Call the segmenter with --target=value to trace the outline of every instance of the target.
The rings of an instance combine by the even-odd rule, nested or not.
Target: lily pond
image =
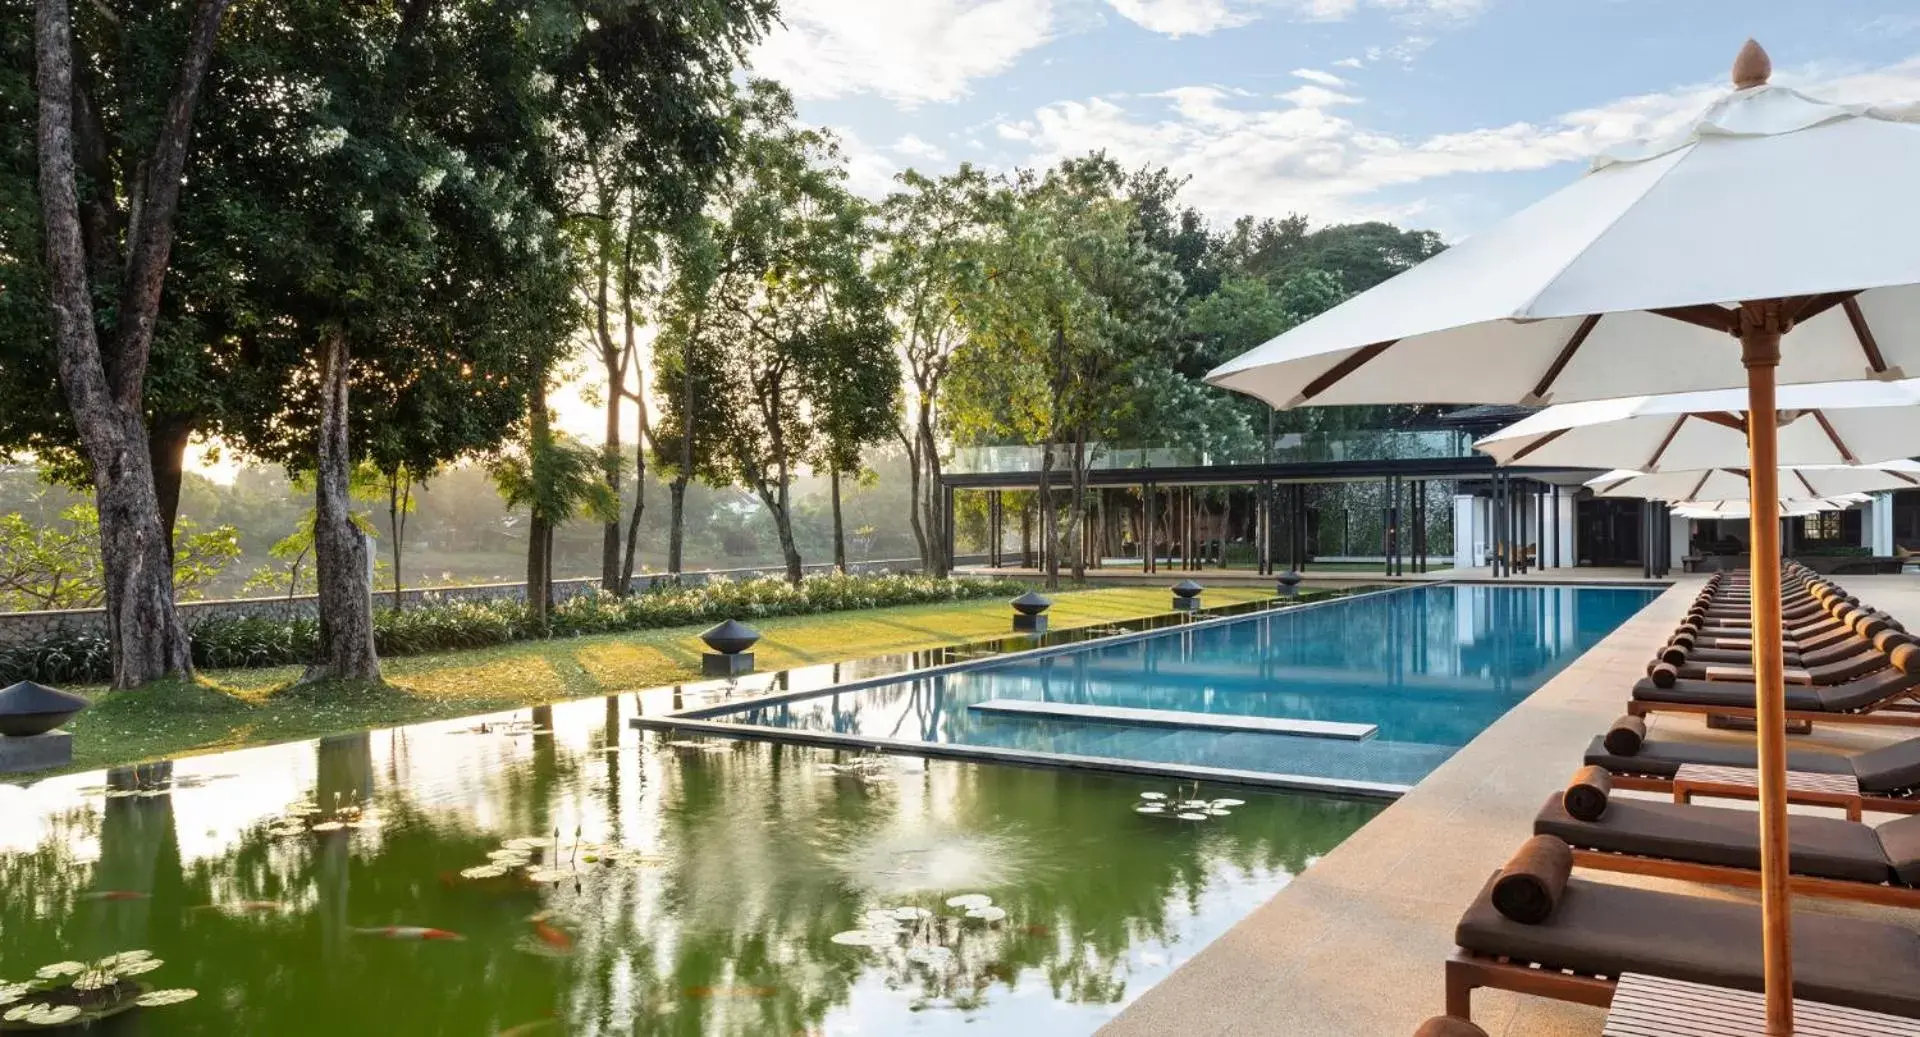
[[[689,740],[629,728],[643,698],[634,695],[0,786],[0,1031],[146,1034],[751,1035],[1090,1033],[1377,813],[1377,804],[1097,774],[846,753],[755,741]]]

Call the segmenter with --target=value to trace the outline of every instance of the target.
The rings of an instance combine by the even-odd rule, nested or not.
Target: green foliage
[[[35,523],[18,513],[0,514],[0,611],[98,608],[104,597],[102,560],[100,555],[98,514],[91,502],[66,507],[55,523]],[[229,524],[202,531],[190,520],[177,524],[174,539],[174,593],[183,600],[201,597],[204,590],[241,552],[238,531]]]
[[[1017,596],[1025,586],[1009,581],[938,579],[909,574],[823,574],[807,578],[797,585],[770,576],[736,581],[719,579],[698,586],[654,588],[632,596],[584,595],[556,604],[543,627],[526,603],[512,600],[424,602],[402,611],[385,609],[375,611],[375,643],[382,657],[471,649],[542,637],[566,637],[691,625],[727,619],[803,615],[856,609]],[[318,649],[319,623],[309,618],[221,617],[194,623],[191,633],[196,666],[209,669],[277,666],[308,662]],[[105,679],[111,672],[105,639],[93,636],[62,634],[0,649],[0,685],[19,680],[77,684]]]
[[[618,502],[609,486],[600,480],[603,459],[599,450],[564,433],[553,431],[542,421],[525,449],[503,453],[490,464],[490,473],[508,508],[525,508],[534,516],[556,525],[581,515],[604,521],[618,518]]]

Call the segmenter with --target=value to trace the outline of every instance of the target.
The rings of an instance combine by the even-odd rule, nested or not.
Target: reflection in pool
[[[1106,775],[848,754],[755,742],[678,742],[626,728],[638,701],[630,696],[535,709],[530,724],[475,732],[476,721],[441,723],[0,787],[0,979],[22,979],[48,963],[143,949],[166,961],[163,986],[198,990],[193,1001],[128,1013],[97,1032],[154,1034],[702,1034],[1089,1033],[1376,813],[1378,804],[1191,787]],[[1145,792],[1171,804],[1232,795],[1231,809],[1138,813]]]

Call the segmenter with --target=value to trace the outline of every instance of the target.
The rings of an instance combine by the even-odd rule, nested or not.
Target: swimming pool
[[[1270,776],[1278,782],[1390,795],[1419,780],[1504,713],[1659,594],[1658,588],[1444,584],[1382,592],[1043,654],[1035,653],[912,677],[688,711],[679,716],[769,734],[838,736],[880,743],[1099,761],[1121,761],[1212,776]],[[1316,722],[1314,735],[1194,728],[1172,713],[1205,715],[1255,727],[1274,719]],[[1118,706],[1119,721],[1088,716]]]

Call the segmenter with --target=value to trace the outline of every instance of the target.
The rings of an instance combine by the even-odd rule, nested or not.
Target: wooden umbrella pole
[[[1776,396],[1776,370],[1780,360],[1780,340],[1786,328],[1778,301],[1745,304],[1741,307],[1739,333],[1748,381],[1748,434],[1750,458],[1751,638],[1756,692],[1764,968],[1767,1032],[1772,1037],[1789,1037],[1793,1031],[1791,929],[1786,798],[1784,683],[1781,606],[1781,561],[1779,537]]]

